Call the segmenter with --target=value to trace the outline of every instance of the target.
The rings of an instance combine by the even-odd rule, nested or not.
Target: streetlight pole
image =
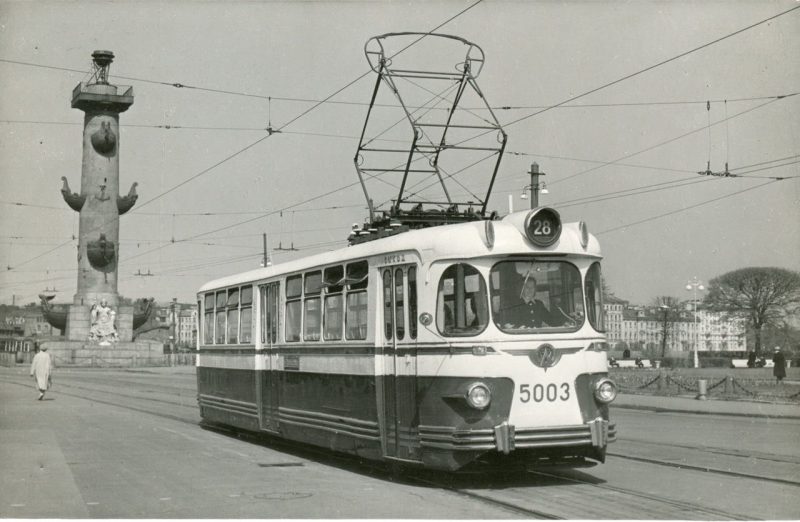
[[[687,282],[686,289],[688,291],[693,291],[694,317],[694,332],[693,355],[693,364],[694,368],[699,368],[699,362],[697,344],[698,339],[697,324],[697,290],[704,291],[705,288],[700,280],[696,276]]]
[[[533,209],[538,207],[538,195],[541,190],[541,194],[547,194],[549,193],[544,182],[539,183],[539,176],[543,176],[546,174],[539,171],[539,165],[534,162],[531,166],[531,170],[529,173],[531,177],[531,183],[523,188],[521,199],[527,199],[528,195],[524,192],[529,189],[530,191],[530,208]]]

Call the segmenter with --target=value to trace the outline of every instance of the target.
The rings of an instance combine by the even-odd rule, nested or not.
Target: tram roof
[[[602,257],[599,242],[591,233],[586,248],[581,247],[579,223],[563,223],[561,236],[552,246],[542,248],[534,246],[527,238],[522,225],[529,210],[510,214],[491,223],[494,229],[494,245],[490,248],[486,243],[486,221],[476,221],[412,230],[395,235],[293,260],[279,264],[230,275],[210,281],[200,287],[199,292],[265,279],[281,275],[294,273],[323,266],[360,260],[383,254],[406,252],[415,252],[424,264],[433,260],[489,257],[515,255],[566,255],[597,258]]]

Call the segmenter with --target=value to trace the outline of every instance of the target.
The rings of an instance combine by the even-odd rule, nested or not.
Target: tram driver
[[[512,329],[529,328],[540,328],[544,326],[555,327],[562,326],[572,323],[574,321],[555,304],[551,310],[540,300],[536,298],[536,279],[529,274],[524,280],[519,295],[508,305],[504,307],[500,322],[504,328]]]

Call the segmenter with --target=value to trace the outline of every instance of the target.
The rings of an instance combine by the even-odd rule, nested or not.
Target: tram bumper
[[[527,428],[518,428],[505,421],[491,429],[465,430],[454,430],[421,426],[420,431],[422,446],[427,448],[454,451],[488,451],[495,450],[500,453],[507,454],[521,449],[544,450],[563,448],[588,448],[604,450],[607,444],[616,440],[616,425],[600,416],[581,425]]]
[[[582,425],[570,426],[518,429],[506,421],[494,427],[494,443],[497,451],[506,454],[518,449],[557,448],[580,446],[590,446],[597,449],[604,450],[608,443],[616,440],[616,426],[605,419],[598,417]]]

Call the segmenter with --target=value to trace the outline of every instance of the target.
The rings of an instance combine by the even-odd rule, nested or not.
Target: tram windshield
[[[494,265],[490,273],[491,304],[493,319],[497,327],[504,332],[515,334],[530,333],[540,330],[551,331],[555,330],[574,331],[584,323],[583,295],[580,272],[573,264],[561,261],[534,261],[503,261]]]

